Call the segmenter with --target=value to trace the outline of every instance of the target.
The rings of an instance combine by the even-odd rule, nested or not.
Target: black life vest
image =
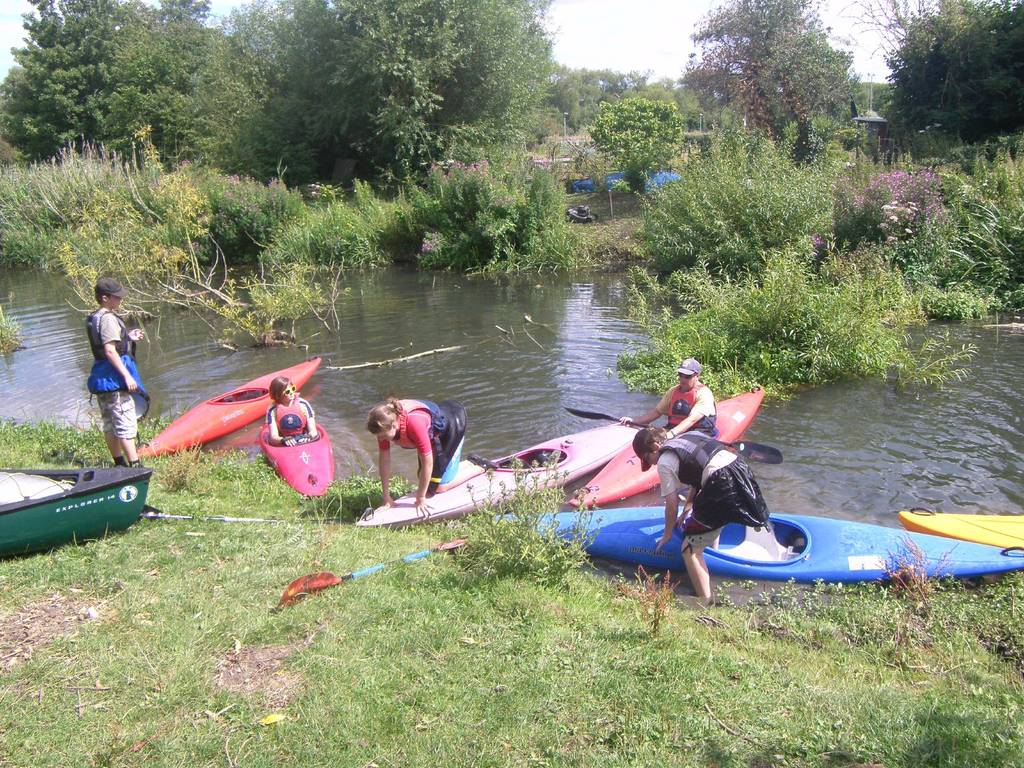
[[[665,443],[659,451],[659,455],[669,451],[677,455],[679,460],[678,476],[681,482],[699,489],[702,484],[702,475],[705,468],[714,455],[727,448],[725,444],[701,432],[691,431],[672,438]]]
[[[98,361],[107,359],[100,332],[101,320],[104,314],[111,314],[117,322],[120,328],[120,339],[117,343],[117,349],[118,355],[125,355],[132,354],[131,346],[133,346],[128,337],[128,330],[123,320],[115,314],[104,308],[100,308],[88,316],[86,324],[89,342],[94,359]]]

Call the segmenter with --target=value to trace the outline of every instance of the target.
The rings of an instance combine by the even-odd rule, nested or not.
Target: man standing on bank
[[[99,308],[87,318],[87,333],[94,361],[87,384],[89,391],[97,397],[101,412],[104,436],[115,466],[139,466],[139,461],[135,443],[137,436],[137,413],[132,393],[141,391],[142,386],[134,358],[135,343],[145,337],[142,329],[128,330],[123,320],[115,314],[128,291],[114,278],[102,277],[97,280],[94,291]]]
[[[724,444],[700,432],[691,431],[670,439],[666,430],[647,426],[634,436],[633,447],[645,472],[656,462],[661,486],[660,494],[664,501],[665,528],[655,549],[660,550],[670,542],[679,518],[680,491],[684,485],[690,487],[684,502],[684,516],[680,524],[683,537],[682,557],[696,593],[706,602],[711,603],[710,576],[703,552],[705,547],[716,545],[722,527],[732,522],[751,527],[762,527],[768,524],[769,511],[757,482],[744,459]]]
[[[702,368],[701,364],[694,358],[687,358],[678,366],[678,384],[665,394],[655,408],[639,417],[622,417],[619,422],[627,426],[632,424],[640,426],[648,425],[661,416],[668,416],[666,428],[670,437],[696,429],[713,437],[720,434],[715,425],[717,412],[715,399],[712,392],[699,378]]]

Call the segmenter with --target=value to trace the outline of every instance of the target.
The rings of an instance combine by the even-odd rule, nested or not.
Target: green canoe
[[[145,504],[152,468],[100,468],[77,470],[0,470],[0,558],[53,548],[69,542],[79,542],[103,537],[109,533],[125,529],[137,520]]]

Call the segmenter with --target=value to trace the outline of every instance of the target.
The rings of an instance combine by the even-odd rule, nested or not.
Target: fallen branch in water
[[[524,325],[524,332],[530,340],[534,342],[539,348],[543,350],[544,348],[529,332]]]
[[[321,370],[331,370],[336,371],[351,370],[374,367],[381,367],[422,357],[461,349],[465,346],[463,345],[457,345],[455,346],[443,347],[429,350],[409,355],[380,361],[368,362],[354,365],[344,366],[324,366]]]

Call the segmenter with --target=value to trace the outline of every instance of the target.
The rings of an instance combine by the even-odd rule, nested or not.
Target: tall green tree
[[[36,10],[24,17],[28,44],[14,54],[18,64],[3,82],[4,133],[28,158],[50,157],[68,142],[86,141],[101,142],[116,149],[127,150],[144,128],[163,158],[174,159],[195,156],[200,137],[194,100],[197,75],[208,59],[207,50],[221,33],[204,25],[209,11],[209,0],[163,0],[157,8],[132,0],[31,0]]]
[[[291,181],[328,176],[345,161],[354,162],[362,174],[376,173],[399,178],[424,173],[431,163],[453,153],[467,155],[486,145],[517,140],[525,131],[527,116],[541,99],[550,67],[550,46],[540,20],[548,0],[292,0],[274,33],[281,66],[272,83],[261,123],[262,154],[259,171],[263,176],[275,168],[287,167]]]
[[[948,0],[935,10],[916,17],[910,24],[901,46],[889,59],[893,89],[891,96],[892,118],[898,130],[909,132],[932,128],[966,141],[978,141],[993,135],[1024,129],[1024,3],[1019,0],[995,2],[975,0]]]
[[[122,40],[131,34],[140,21],[140,8],[137,3],[118,0],[29,0],[35,12],[24,16],[27,45],[13,52],[16,64],[0,88],[4,102],[3,131],[6,137],[29,158],[43,158],[53,155],[65,144],[83,139],[98,140],[105,132],[107,99],[113,88],[111,65]]]
[[[622,166],[629,184],[636,192],[644,191],[647,172],[665,166],[680,149],[686,126],[674,103],[663,102],[640,98],[629,98],[615,103],[603,102],[598,115],[589,132],[598,148],[609,155]]]
[[[143,129],[149,128],[150,139],[163,158],[173,160],[196,157],[201,138],[194,101],[198,73],[204,67],[214,42],[222,33],[204,26],[210,9],[208,0],[163,0],[159,8],[142,10],[139,22],[123,35],[110,63],[111,92],[107,98],[103,140],[117,148],[125,149]]]
[[[700,49],[700,57],[687,69],[686,82],[717,103],[725,103],[741,114],[748,126],[764,129],[780,138],[787,124],[795,122],[806,135],[814,115],[834,113],[847,109],[850,92],[850,55],[832,48],[817,11],[818,0],[732,0],[705,17],[693,37]]]

